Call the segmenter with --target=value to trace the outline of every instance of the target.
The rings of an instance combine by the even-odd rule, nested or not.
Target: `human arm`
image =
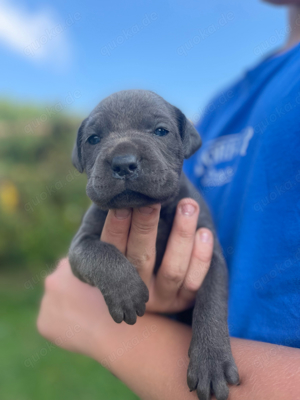
[[[197,399],[195,392],[189,393],[186,382],[186,371],[188,364],[187,352],[191,337],[191,328],[187,326],[158,315],[147,313],[132,326],[123,323],[117,324],[112,320],[100,291],[76,279],[71,272],[67,259],[61,261],[56,271],[46,279],[46,290],[42,303],[38,321],[38,326],[40,333],[53,342],[69,350],[85,354],[101,363],[125,383],[143,400]],[[233,352],[240,374],[241,386],[230,388],[230,400],[270,400],[298,399],[300,391],[300,350],[276,345],[232,338],[231,343]],[[70,336],[66,334],[71,328],[75,333]]]

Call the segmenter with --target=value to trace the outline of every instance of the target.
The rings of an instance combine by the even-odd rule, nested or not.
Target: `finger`
[[[176,213],[171,233],[169,237],[164,257],[156,278],[155,285],[155,295],[162,299],[171,298],[177,295],[179,289],[183,282],[188,269],[193,247],[195,231],[196,229],[199,212],[199,206],[195,200],[187,198],[180,201],[177,207]]]
[[[188,270],[186,275],[182,286],[180,290],[179,296],[186,301],[191,301],[195,299],[196,293],[201,286],[210,267],[213,250],[213,236],[211,231],[205,228],[201,228],[196,232],[193,250]]]
[[[100,240],[112,244],[124,254],[126,253],[126,249],[131,220],[132,213],[132,209],[117,209],[113,210],[109,210],[106,219],[102,232]]]
[[[141,277],[148,287],[152,275],[155,262],[156,252],[156,242],[158,225],[161,205],[158,204],[147,207],[143,207],[133,210],[132,217],[131,226],[128,240],[126,257],[137,269]]]

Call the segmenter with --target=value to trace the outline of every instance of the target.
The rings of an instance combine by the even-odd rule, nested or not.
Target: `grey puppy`
[[[145,304],[148,300],[148,290],[135,268],[118,249],[112,245],[99,240],[107,214],[109,209],[141,207],[161,202],[161,211],[156,246],[156,271],[160,266],[172,225],[177,204],[183,198],[189,197],[195,199],[200,205],[200,213],[197,226],[209,228],[214,233],[214,248],[210,269],[196,297],[192,323],[192,338],[189,350],[188,385],[191,391],[196,390],[200,400],[208,400],[213,392],[218,400],[226,400],[229,392],[227,384],[238,384],[239,376],[231,351],[227,321],[227,268],[208,208],[200,195],[182,172],[183,159],[190,157],[201,145],[200,136],[192,124],[181,111],[153,92],[141,90],[129,90],[115,93],[101,101],[80,126],[72,158],[74,166],[82,173],[85,169],[88,179],[86,191],[93,203],[85,215],[81,226],[72,242],[69,253],[69,259],[74,274],[80,279],[99,288],[103,295],[112,318],[119,323],[124,320],[127,324],[135,324],[137,316],[142,316],[145,311]]]

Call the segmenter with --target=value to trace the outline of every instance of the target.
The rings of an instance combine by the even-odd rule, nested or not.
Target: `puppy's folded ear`
[[[201,147],[202,141],[200,136],[198,132],[190,120],[186,118],[186,117],[178,108],[174,107],[175,109],[176,116],[179,129],[183,145],[184,154],[184,158],[189,158],[193,154]]]
[[[75,168],[81,173],[84,171],[84,163],[83,163],[81,147],[82,145],[82,138],[83,132],[87,121],[87,117],[85,120],[83,120],[78,130],[76,141],[73,149],[72,156],[72,162]]]

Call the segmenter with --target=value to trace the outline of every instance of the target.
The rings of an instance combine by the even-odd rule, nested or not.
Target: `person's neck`
[[[289,7],[289,19],[290,33],[287,41],[282,50],[282,51],[286,51],[298,44],[300,41],[300,5],[293,5]]]

